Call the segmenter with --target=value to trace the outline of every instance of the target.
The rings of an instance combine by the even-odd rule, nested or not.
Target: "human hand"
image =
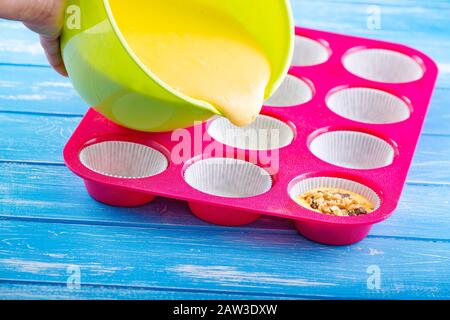
[[[62,75],[67,76],[67,72],[61,54],[59,39],[63,28],[65,0],[0,0],[0,18],[12,20],[17,20],[22,22],[31,30],[39,34],[40,40],[50,64],[56,71]]]

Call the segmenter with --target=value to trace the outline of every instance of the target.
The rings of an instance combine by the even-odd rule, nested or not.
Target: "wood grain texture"
[[[4,113],[0,112],[0,136],[4,137],[0,142],[0,161],[7,162],[9,161],[51,163],[63,164],[62,149],[81,119],[79,117],[53,116],[26,114]],[[409,180],[422,183],[450,183],[450,171],[446,169],[450,168],[450,135],[443,135],[425,134],[421,138],[417,152],[413,162],[412,169],[409,175]]]
[[[450,298],[450,132],[450,19],[450,2],[442,0],[431,1],[411,0],[373,0],[309,1],[292,0],[296,20],[301,26],[403,43],[424,51],[438,62],[441,72],[421,141],[398,209],[392,218],[376,226],[366,240],[354,246],[338,248],[322,246],[309,242],[298,235],[288,220],[265,218],[249,226],[231,229],[208,225],[192,216],[184,202],[162,199],[141,208],[128,209],[112,208],[93,201],[87,194],[82,182],[63,165],[61,151],[88,106],[77,96],[68,79],[59,76],[48,66],[36,36],[18,23],[0,20],[0,299],[279,299],[326,298]],[[81,267],[81,290],[71,290],[66,287],[67,267],[72,265]],[[381,8],[381,30],[367,29],[368,8],[371,4]],[[369,266],[377,266],[381,272],[380,290],[370,290],[367,285]]]
[[[68,265],[77,265],[81,270],[81,281],[86,284],[104,283],[149,288],[153,287],[189,290],[204,289],[231,293],[236,291],[250,295],[267,294],[282,297],[333,297],[349,298],[348,294],[358,292],[361,298],[391,298],[401,296],[405,298],[450,298],[450,279],[447,274],[450,269],[450,242],[421,242],[398,239],[368,239],[361,244],[348,247],[334,248],[314,244],[294,234],[281,236],[249,231],[245,232],[205,230],[194,232],[172,229],[81,225],[69,224],[4,221],[0,226],[0,273],[2,278],[18,277],[22,280],[66,282]],[[381,269],[382,283],[379,290],[367,289],[368,267],[375,265]],[[429,270],[423,274],[424,266]]]
[[[449,48],[449,40],[446,36],[449,28],[449,22],[446,15],[450,9],[447,1],[409,1],[405,0],[399,1],[339,1],[291,0],[296,22],[302,26],[349,34],[373,37],[400,42],[424,49],[430,54],[441,62],[449,62],[449,57],[445,53],[445,48]],[[30,33],[21,24],[0,21],[0,37],[2,41],[0,48],[0,62],[47,65],[46,61],[36,36]],[[382,10],[382,28],[378,30],[367,30],[367,8],[372,5],[378,5]]]
[[[2,163],[0,169],[0,217],[7,220],[42,221],[60,223],[130,226],[145,228],[158,227],[179,228],[181,233],[184,227],[201,230],[208,229],[219,231],[224,230],[240,233],[245,230],[260,229],[261,234],[268,232],[277,234],[296,233],[291,223],[287,220],[266,218],[246,227],[229,229],[209,225],[192,216],[185,202],[160,198],[152,204],[138,208],[125,209],[106,206],[96,202],[89,197],[81,180],[77,178],[64,166],[48,166],[43,171],[43,166],[39,165],[8,163]],[[448,209],[448,200],[450,196],[450,186],[421,185],[410,183],[406,187],[398,209],[390,219],[375,227],[371,233],[371,237],[392,237],[419,238],[439,240],[450,240],[450,213]],[[432,213],[429,207],[430,203],[434,203]],[[410,208],[414,208],[413,215]]]
[[[216,300],[220,299],[235,300],[244,300],[248,299],[255,300],[272,300],[287,299],[284,297],[267,295],[267,296],[234,293],[230,293],[222,291],[212,292],[208,290],[183,290],[155,288],[149,288],[126,286],[84,285],[78,289],[69,288],[66,284],[62,283],[43,282],[33,281],[29,282],[25,281],[12,282],[0,280],[1,294],[0,300],[14,300],[18,299],[35,300],[41,300],[45,299],[56,300],[84,300],[88,299],[103,300],[122,300],[126,299],[141,300],[173,300],[177,299],[190,300]],[[295,299],[300,299],[296,296]]]
[[[68,79],[61,76],[48,67],[34,67],[22,66],[0,65],[0,111],[13,112],[27,112],[39,114],[83,115],[87,109],[87,105],[83,102],[76,92]]]
[[[0,66],[0,112],[7,113],[29,113],[41,115],[83,116],[88,107],[75,92],[69,80],[58,75],[51,68],[40,68],[25,66]],[[434,94],[429,114],[426,121],[424,131],[425,133],[442,134],[450,135],[450,127],[447,122],[450,121],[450,109],[447,107],[450,103],[450,85],[449,88],[437,88]]]

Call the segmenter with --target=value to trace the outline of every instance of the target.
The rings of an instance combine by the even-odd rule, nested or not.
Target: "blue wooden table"
[[[87,194],[81,180],[68,171],[62,160],[62,148],[87,109],[67,80],[59,76],[48,67],[36,37],[19,24],[0,20],[0,298],[34,298],[218,299],[391,298],[450,298],[450,1],[389,0],[295,1],[293,5],[298,24],[308,27],[399,42],[418,48],[438,60],[441,73],[419,148],[398,210],[391,219],[375,227],[368,238],[357,245],[334,248],[311,243],[299,236],[289,221],[266,218],[252,225],[240,228],[227,228],[208,225],[193,217],[184,202],[160,199],[148,206],[135,209],[112,208],[93,201]]]

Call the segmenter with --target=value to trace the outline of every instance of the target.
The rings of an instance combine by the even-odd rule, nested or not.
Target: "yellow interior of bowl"
[[[292,19],[289,5],[287,1],[250,0],[244,1],[229,0],[225,1],[192,0],[188,3],[191,7],[196,5],[211,15],[211,20],[219,12],[231,20],[242,29],[242,34],[248,34],[258,45],[267,60],[270,67],[270,72],[263,89],[260,100],[268,98],[277,88],[288,69],[292,54],[294,33]],[[205,99],[200,95],[188,94],[159,77],[158,73],[153,70],[158,68],[149,68],[145,58],[145,48],[136,47],[137,40],[132,38],[140,32],[136,28],[141,24],[131,21],[132,28],[128,27],[124,28],[123,12],[130,12],[129,3],[120,2],[113,0],[104,0],[111,19],[118,35],[127,50],[146,73],[163,87],[186,100],[211,110],[217,109],[217,103],[210,103],[212,99]],[[183,28],[183,25],[175,23],[176,13],[185,9],[186,1],[167,0],[165,8],[169,8],[167,2],[172,2],[173,6],[172,11],[168,16],[167,27],[174,23],[177,28]],[[142,10],[135,10],[140,13],[135,19],[140,19],[148,25],[147,21],[156,21],[159,16],[145,17],[151,14],[151,1],[138,1],[135,5],[140,5]],[[192,28],[191,24],[184,28]],[[222,29],[222,33],[230,31]],[[129,15],[126,19],[133,20]],[[261,63],[257,68],[261,70]],[[207,33],[212,30],[203,30]],[[122,6],[128,6],[127,10]],[[118,4],[123,4],[116,8]],[[148,10],[144,5],[148,5]]]

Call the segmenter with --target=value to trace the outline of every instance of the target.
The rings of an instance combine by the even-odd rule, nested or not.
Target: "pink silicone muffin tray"
[[[388,218],[395,210],[402,192],[424,121],[438,73],[436,64],[421,52],[401,45],[301,28],[296,28],[296,50],[289,74],[279,90],[267,103],[257,121],[248,128],[241,129],[234,127],[225,119],[217,118],[190,128],[167,133],[149,133],[130,130],[114,123],[92,109],[88,111],[64,150],[65,161],[71,170],[84,179],[88,192],[98,201],[115,206],[137,206],[149,203],[157,196],[186,200],[195,215],[208,222],[221,225],[236,226],[254,222],[262,215],[291,219],[300,233],[313,241],[331,245],[345,245],[357,242],[366,237],[373,225]],[[321,214],[300,206],[294,199],[305,192],[318,187],[333,187],[346,189],[364,195],[374,203],[376,210],[368,214],[351,217],[344,217]],[[252,131],[258,133],[256,140],[248,138]]]

